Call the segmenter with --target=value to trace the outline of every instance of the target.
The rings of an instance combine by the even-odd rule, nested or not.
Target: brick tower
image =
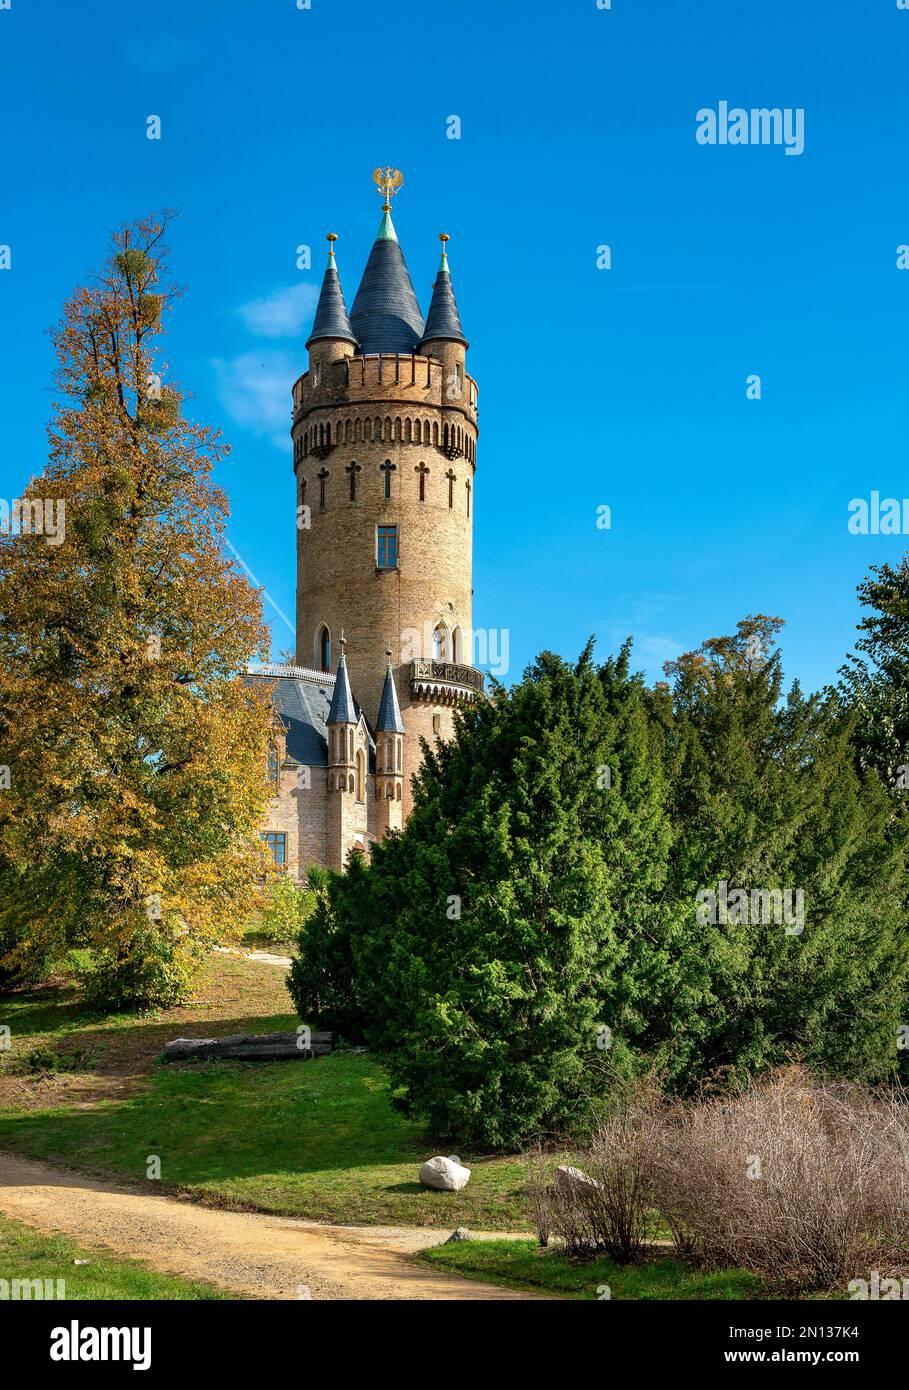
[[[477,434],[477,387],[464,366],[467,347],[451,283],[444,235],[441,258],[425,322],[391,218],[391,200],[403,178],[389,168],[373,174],[383,198],[382,220],[349,315],[335,261],[335,234],[330,234],[328,262],[307,347],[310,365],[294,385],[292,430],[297,497],[297,662],[302,669],[333,670],[342,629],[346,638],[346,680],[377,741],[375,795],[385,803],[379,833],[395,824],[399,798],[405,819],[410,809],[410,778],[420,762],[420,741],[451,733],[453,707],[478,699],[483,676],[472,668],[472,527]],[[382,764],[394,748],[394,769]],[[385,681],[390,677],[396,698],[392,701]]]

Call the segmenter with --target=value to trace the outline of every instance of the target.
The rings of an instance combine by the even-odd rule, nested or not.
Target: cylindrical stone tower
[[[477,385],[465,370],[466,343],[453,294],[444,246],[425,324],[390,216],[390,197],[401,181],[388,169],[376,180],[385,196],[382,223],[348,317],[330,237],[329,261],[308,345],[309,369],[294,385],[293,442],[297,497],[297,661],[302,666],[333,670],[343,628],[351,689],[372,729],[376,729],[389,647],[404,730],[403,811],[410,810],[410,778],[420,761],[420,739],[450,734],[453,706],[477,700],[483,676],[472,667],[472,528],[477,434]]]

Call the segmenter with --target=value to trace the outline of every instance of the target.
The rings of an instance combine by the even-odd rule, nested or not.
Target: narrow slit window
[[[388,459],[379,467],[384,475],[384,495],[385,499],[390,499],[391,495],[391,476],[397,466]]]

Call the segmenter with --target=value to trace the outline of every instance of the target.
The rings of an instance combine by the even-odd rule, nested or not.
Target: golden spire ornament
[[[383,211],[390,212],[391,208],[391,198],[396,195],[403,183],[404,179],[403,173],[399,170],[386,166],[383,170],[380,166],[374,170],[372,176],[378,192],[384,198]]]

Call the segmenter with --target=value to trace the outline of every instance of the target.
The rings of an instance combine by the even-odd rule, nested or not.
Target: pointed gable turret
[[[403,737],[405,729],[399,706],[391,661],[391,648],[386,648],[387,663],[376,731],[376,762],[375,785],[377,835],[381,838],[391,830],[401,830],[403,823],[403,809],[402,804],[404,781],[403,756]]]
[[[401,714],[393,674],[391,662],[391,652],[387,651],[387,662],[386,673],[380,702],[378,718],[376,729],[376,733],[386,733],[405,734],[405,728]]]
[[[356,347],[357,341],[353,333],[334,256],[334,242],[339,238],[332,232],[327,237],[329,244],[328,262],[324,276],[311,332],[306,344],[307,350],[315,341],[326,340],[346,341]]]
[[[330,726],[340,724],[357,725],[358,718],[350,685],[346,662],[345,650],[346,640],[342,632],[340,640],[341,652],[332,699],[326,723]]]
[[[449,239],[448,234],[441,234],[442,254],[423,334],[417,349],[422,352],[425,345],[435,341],[453,341],[462,344],[466,350],[469,345],[464,335],[452,286],[446,250],[446,244]]]

